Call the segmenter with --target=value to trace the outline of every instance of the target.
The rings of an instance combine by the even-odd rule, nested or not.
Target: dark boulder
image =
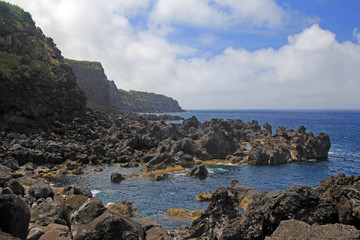
[[[119,182],[125,179],[125,177],[121,174],[116,172],[112,172],[114,173],[111,173],[111,181],[114,182]]]
[[[191,171],[186,174],[188,176],[201,178],[199,179],[205,179],[207,177],[208,173],[208,172],[204,164],[203,164],[199,166],[197,166],[191,170]]]
[[[28,191],[29,195],[35,198],[36,199],[42,198],[53,197],[54,194],[52,189],[49,184],[45,183],[38,183],[31,186]]]
[[[9,180],[6,184],[7,187],[11,188],[12,192],[17,195],[23,195],[25,194],[25,190],[23,186],[19,183],[19,181],[15,179],[10,179],[12,180]]]
[[[17,237],[21,239],[25,239],[28,233],[28,229],[30,217],[30,211],[26,203],[17,196],[12,194],[0,194],[0,228],[2,231],[12,235],[12,236]]]

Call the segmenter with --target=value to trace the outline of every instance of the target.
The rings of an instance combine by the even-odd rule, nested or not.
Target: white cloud
[[[155,5],[150,17],[150,24],[156,26],[162,26],[165,24],[182,24],[200,27],[207,27],[226,28],[238,25],[239,24],[243,26],[248,25],[252,27],[277,27],[283,24],[285,19],[287,16],[286,12],[272,0],[180,0],[158,0]]]
[[[161,93],[176,98],[184,108],[325,108],[360,107],[360,96],[357,91],[360,87],[360,44],[350,42],[338,43],[334,34],[315,25],[305,29],[300,33],[288,37],[288,43],[276,50],[269,48],[251,52],[244,49],[227,48],[218,55],[210,54],[198,57],[195,47],[171,43],[166,37],[169,30],[176,30],[176,24],[193,24],[207,27],[226,22],[233,17],[238,16],[237,20],[272,27],[278,25],[286,13],[272,1],[261,1],[267,9],[259,8],[258,1],[251,1],[254,5],[240,8],[246,1],[237,1],[225,0],[221,1],[223,9],[219,8],[220,0],[215,3],[208,0],[192,0],[172,1],[168,0],[148,1],[109,0],[105,2],[93,0],[11,0],[31,13],[38,26],[42,28],[45,34],[53,38],[65,56],[69,58],[101,61],[109,78],[115,81],[118,87],[127,90],[131,89]],[[136,17],[139,11],[149,15],[149,23],[163,24],[163,35],[151,28],[142,30],[132,25],[129,16]],[[194,36],[203,38],[204,44],[212,44],[216,36],[204,31]],[[354,37],[359,37],[357,30],[354,30]],[[262,13],[260,18],[251,13]],[[280,12],[280,18],[272,14]],[[195,17],[195,12],[201,15]]]

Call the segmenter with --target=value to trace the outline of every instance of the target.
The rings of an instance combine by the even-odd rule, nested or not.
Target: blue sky
[[[93,0],[10,0],[32,14],[36,23],[46,35],[52,37],[65,57],[83,60],[93,60],[101,62],[109,79],[114,80],[118,87],[127,90],[131,89],[159,93],[175,98],[184,109],[337,109],[360,108],[360,79],[360,0],[303,0],[299,1],[271,0],[111,0],[104,1]]]

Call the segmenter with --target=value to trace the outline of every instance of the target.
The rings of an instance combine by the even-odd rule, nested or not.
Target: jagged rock
[[[30,187],[28,191],[30,196],[34,197],[36,199],[42,198],[53,197],[53,191],[49,184],[43,183],[38,183],[31,186]]]
[[[117,204],[108,205],[110,206],[106,207],[113,212],[121,216],[126,217],[131,217],[137,213],[137,208],[133,206],[133,205],[131,202],[124,200]]]
[[[15,237],[22,239],[26,239],[28,233],[28,229],[30,217],[30,211],[26,203],[17,196],[12,194],[0,194],[0,229],[6,233],[10,234]]]
[[[188,176],[201,178],[199,179],[205,179],[207,177],[208,173],[208,172],[204,164],[203,164],[199,166],[197,166],[191,170],[191,171],[186,174]]]
[[[306,223],[300,221],[294,220],[287,220],[281,222],[279,226],[270,237],[264,238],[267,240],[275,240],[290,239],[288,240],[303,239],[325,240],[332,239],[360,239],[360,231],[353,226],[338,224],[316,225],[312,226]]]

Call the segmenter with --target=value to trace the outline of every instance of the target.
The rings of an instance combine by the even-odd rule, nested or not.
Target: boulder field
[[[74,185],[63,188],[51,186],[30,169],[17,172],[0,164],[0,239],[25,239],[29,240],[60,239],[130,239],[264,239],[360,239],[360,176],[346,176],[342,174],[335,176],[330,176],[321,182],[315,187],[299,186],[294,186],[282,191],[258,191],[253,188],[242,185],[234,179],[227,188],[219,188],[212,194],[208,208],[194,213],[185,212],[184,216],[197,218],[190,227],[182,226],[177,230],[170,230],[164,229],[151,218],[136,221],[124,216],[130,216],[137,210],[132,204],[126,201],[107,207],[97,198],[93,196],[88,188],[80,185]],[[174,215],[182,214],[182,209],[171,209],[165,214]]]
[[[44,129],[13,129],[0,132],[0,162],[14,170],[30,162],[36,166],[47,166],[41,170],[43,174],[49,174],[51,169],[53,175],[59,175],[67,173],[81,174],[81,166],[89,164],[106,163],[122,163],[127,166],[135,166],[140,163],[146,166],[146,170],[152,171],[177,166],[190,166],[201,161],[216,159],[237,164],[247,163],[261,165],[270,165],[287,163],[312,159],[326,159],[331,145],[329,136],[325,133],[320,133],[317,137],[302,126],[295,130],[288,130],[283,127],[278,127],[273,135],[270,125],[266,123],[262,130],[257,121],[245,123],[241,120],[229,120],[213,119],[201,123],[194,117],[185,120],[180,124],[166,123],[162,121],[147,120],[146,116],[128,112],[126,113],[107,114],[90,110],[82,116],[66,122],[55,121]],[[62,167],[54,167],[61,163]]]

